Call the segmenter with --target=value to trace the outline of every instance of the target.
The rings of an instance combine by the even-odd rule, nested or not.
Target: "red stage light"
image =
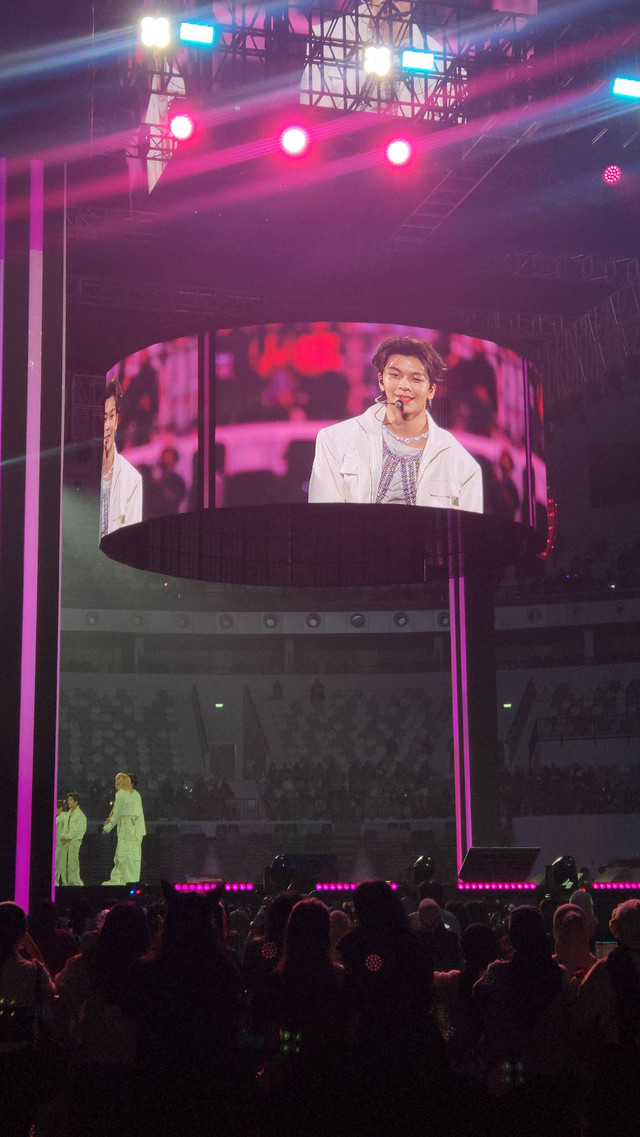
[[[191,115],[185,112],[180,112],[172,116],[170,120],[170,131],[174,138],[179,141],[185,141],[191,138],[195,131],[195,122]]]
[[[401,139],[395,139],[387,145],[386,152],[387,159],[393,166],[404,166],[409,162],[412,156],[412,149],[411,145],[407,140]]]
[[[300,156],[305,153],[309,146],[309,136],[306,130],[299,126],[291,126],[283,131],[280,137],[280,142],[283,150],[290,156],[295,157]]]
[[[622,179],[622,171],[620,167],[616,165],[609,165],[604,171],[602,176],[605,183],[609,185],[617,184]]]

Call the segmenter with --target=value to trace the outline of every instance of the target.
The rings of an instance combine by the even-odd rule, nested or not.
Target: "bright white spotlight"
[[[411,145],[407,140],[401,139],[395,139],[388,144],[386,151],[386,155],[389,162],[395,166],[404,166],[409,162],[412,156],[412,149]]]
[[[141,19],[141,40],[144,46],[148,47],[165,48],[169,45],[171,36],[169,20],[165,17],[150,17],[148,16]]]
[[[365,71],[370,74],[375,74],[379,77],[384,77],[390,73],[392,62],[392,55],[389,48],[385,47],[370,45],[365,49],[363,66]]]
[[[195,129],[195,123],[192,117],[185,112],[181,112],[172,116],[170,120],[170,131],[174,138],[179,141],[185,141],[189,139],[193,136]]]
[[[304,128],[297,126],[291,126],[283,131],[280,138],[280,142],[283,150],[290,156],[299,156],[305,153],[309,146],[309,136],[307,132]]]
[[[614,80],[613,89],[613,93],[620,96],[625,96],[629,97],[640,98],[640,80],[622,77],[618,77]]]

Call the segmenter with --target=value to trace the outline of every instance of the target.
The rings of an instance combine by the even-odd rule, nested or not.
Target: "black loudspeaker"
[[[539,847],[471,847],[467,852],[458,875],[460,880],[478,882],[523,882],[528,880],[540,851]]]

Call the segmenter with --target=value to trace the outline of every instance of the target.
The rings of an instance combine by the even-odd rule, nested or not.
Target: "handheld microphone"
[[[392,401],[387,400],[383,391],[380,395],[375,398],[375,402],[386,405],[394,405],[398,410],[402,410],[404,406],[403,400],[399,399]]]

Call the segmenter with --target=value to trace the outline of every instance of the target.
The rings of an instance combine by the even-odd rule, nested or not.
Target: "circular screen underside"
[[[512,564],[533,558],[545,545],[540,533],[519,524],[459,510],[383,505],[317,504],[305,505],[250,506],[224,509],[209,509],[158,518],[122,528],[104,537],[99,546],[108,556],[130,566],[175,577],[230,584],[290,587],[346,587],[420,583],[476,571],[498,572]]]

